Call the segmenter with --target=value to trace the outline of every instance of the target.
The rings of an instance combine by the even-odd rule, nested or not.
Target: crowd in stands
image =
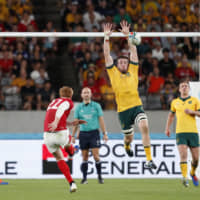
[[[199,19],[200,7],[198,0],[128,0],[121,1],[119,0],[112,0],[108,1],[104,0],[76,0],[68,1],[62,0],[62,27],[64,31],[81,32],[99,32],[103,31],[102,24],[106,22],[112,23],[115,31],[119,30],[120,21],[126,19],[131,25],[131,30],[138,32],[200,32],[200,23]],[[181,79],[198,80],[199,72],[200,53],[199,50],[200,39],[195,37],[189,38],[169,37],[163,38],[156,37],[152,38],[142,38],[142,43],[138,46],[139,62],[140,67],[139,74],[139,91],[143,101],[144,105],[147,109],[169,109],[170,101],[178,95],[178,83]],[[102,46],[103,42],[103,38],[71,38],[71,44],[69,50],[74,59],[74,65],[78,75],[77,79],[81,87],[90,87],[93,93],[93,99],[101,103],[104,109],[115,109],[114,94],[107,75],[105,71],[105,66]],[[120,55],[129,55],[129,48],[125,38],[111,38],[111,54],[114,60]]]
[[[126,19],[131,25],[131,31],[142,32],[158,32],[162,31],[171,32],[200,32],[199,16],[200,10],[199,0],[92,0],[60,0],[58,5],[60,10],[63,31],[76,32],[101,32],[103,23],[108,22],[113,23],[114,30],[118,31],[121,20]],[[57,40],[54,38],[0,38],[0,110],[37,110],[46,109],[48,102],[55,97],[55,92],[49,78],[46,63],[48,52],[50,51],[56,54],[57,48]],[[147,109],[168,109],[172,99],[178,95],[178,83],[180,79],[198,80],[199,72],[200,55],[199,48],[200,39],[195,37],[181,38],[177,37],[163,38],[155,37],[153,38],[142,38],[142,43],[138,46],[139,64],[139,91],[143,101],[144,105]],[[103,38],[85,38],[77,37],[75,38],[70,38],[70,43],[68,48],[69,54],[73,57],[74,67],[77,73],[77,81],[81,88],[86,86],[91,88],[93,95],[93,100],[100,102],[104,109],[116,109],[113,91],[106,71],[102,46],[103,44]],[[39,30],[33,12],[33,6],[30,0],[0,0],[0,31],[55,31],[52,22],[48,22],[43,30]],[[122,38],[111,38],[111,54],[114,60],[121,55],[129,55],[129,49],[126,39]]]
[[[46,109],[49,102],[55,95],[48,74],[46,67],[46,63],[47,55],[51,52],[56,54],[57,46],[56,40],[51,38],[0,38],[0,110],[36,110]],[[35,20],[35,17],[32,11],[33,7],[30,0],[0,0],[0,31],[24,31],[38,31],[37,24]],[[53,30],[52,23],[48,22],[44,30],[49,31]]]

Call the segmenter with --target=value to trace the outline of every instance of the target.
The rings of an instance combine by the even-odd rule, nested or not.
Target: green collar
[[[178,97],[183,101],[185,101],[191,97],[192,96],[187,96],[189,97],[184,98]]]

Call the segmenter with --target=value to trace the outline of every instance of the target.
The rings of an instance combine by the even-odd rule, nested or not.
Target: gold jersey
[[[189,109],[195,111],[199,111],[200,109],[200,102],[197,98],[189,96],[190,97],[188,97],[184,99],[180,98],[181,97],[174,99],[171,103],[171,111],[172,113],[176,113],[177,122],[176,127],[176,133],[198,133],[195,116],[191,116],[191,115],[185,113],[185,109]]]
[[[121,73],[118,69],[113,63],[113,65],[106,68],[110,79],[113,90],[115,92],[115,96],[117,105],[117,111],[120,112],[121,112],[133,107],[142,105],[141,99],[140,99],[138,91],[138,67],[139,69],[138,63],[130,62],[128,68],[128,70],[126,74]]]

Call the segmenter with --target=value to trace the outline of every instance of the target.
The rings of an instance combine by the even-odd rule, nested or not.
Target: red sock
[[[73,180],[71,176],[69,167],[68,166],[64,160],[59,160],[57,163],[58,166],[60,170],[64,175],[69,183],[71,183]]]
[[[74,154],[74,148],[72,144],[70,144],[70,146],[65,148],[65,151],[71,156],[75,155]]]

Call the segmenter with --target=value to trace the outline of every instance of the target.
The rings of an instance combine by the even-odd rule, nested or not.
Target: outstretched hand
[[[112,24],[111,23],[107,23],[103,25],[104,33],[105,35],[109,37],[112,33],[113,32],[112,29]]]
[[[128,22],[124,20],[121,22],[120,21],[121,29],[119,29],[120,31],[121,32],[126,36],[130,35],[129,34],[130,27],[130,23],[129,25]]]
[[[84,120],[75,120],[71,122],[67,122],[67,125],[70,126],[76,126],[81,124],[85,124],[88,123]]]

